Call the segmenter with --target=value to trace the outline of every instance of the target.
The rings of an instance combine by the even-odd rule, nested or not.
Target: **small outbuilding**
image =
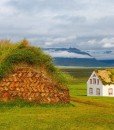
[[[69,103],[70,101],[69,90],[66,86],[63,80],[64,76],[63,75],[53,64],[51,57],[47,55],[39,48],[28,45],[28,41],[24,40],[17,44],[13,44],[8,41],[1,41],[0,44],[0,101],[6,101],[20,99],[31,102],[44,103]]]
[[[97,70],[93,71],[93,72],[87,82],[87,96],[106,96],[113,97],[114,95],[114,69],[106,69],[102,70]]]

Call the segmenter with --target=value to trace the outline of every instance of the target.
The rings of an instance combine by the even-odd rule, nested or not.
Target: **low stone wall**
[[[52,80],[44,75],[42,72],[38,72],[34,70],[31,68],[18,68],[11,74],[8,75],[10,76],[3,78],[3,79],[0,83],[0,100],[3,101],[7,101],[17,99],[17,98],[26,100],[27,101],[41,103],[67,103],[70,101],[69,98],[69,93],[68,89],[61,88],[56,85],[58,84],[54,84]]]

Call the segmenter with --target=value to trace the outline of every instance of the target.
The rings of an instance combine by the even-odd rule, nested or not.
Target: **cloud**
[[[99,46],[97,45],[102,46],[102,48],[113,48],[114,46],[114,38],[103,38],[103,39],[99,41],[93,40],[87,42],[94,45],[96,45]]]
[[[15,11],[14,7],[9,6],[7,3],[11,1],[9,0],[1,0],[0,3],[0,13],[1,17],[7,16],[12,14],[15,13],[16,9]]]
[[[114,51],[112,50],[113,51],[109,50],[87,50],[86,52],[93,56],[94,57],[99,60],[110,59],[108,60],[112,59],[110,60],[114,59]]]
[[[56,47],[54,46],[62,47],[66,47],[70,46],[77,47],[77,48],[85,50],[90,49],[97,49],[114,48],[113,42],[114,30],[113,31],[114,25],[114,7],[113,9],[114,1],[112,0],[96,0],[92,1],[88,0],[80,0],[82,1],[74,0],[28,0],[1,0],[0,3],[0,38],[6,38],[11,39],[15,41],[25,38],[28,38],[35,45],[43,47],[49,46]],[[101,40],[105,39],[105,41]]]
[[[46,44],[44,45],[50,46],[54,44],[54,45],[57,44],[64,44],[65,43],[66,44],[70,42],[71,42],[76,39],[76,36],[71,36],[67,37],[62,37],[51,39],[50,39],[44,43]]]
[[[110,48],[114,47],[114,43],[106,43],[102,46],[105,48]]]
[[[101,42],[102,45],[103,43],[103,47],[106,48],[114,48],[114,38],[104,38]]]

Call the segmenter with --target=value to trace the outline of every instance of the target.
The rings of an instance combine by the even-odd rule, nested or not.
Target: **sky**
[[[0,39],[10,39],[14,41],[16,41],[20,40],[24,38],[28,39],[33,44],[37,46],[44,47],[75,47],[82,50],[94,50],[109,49],[114,50],[114,0],[0,0]]]

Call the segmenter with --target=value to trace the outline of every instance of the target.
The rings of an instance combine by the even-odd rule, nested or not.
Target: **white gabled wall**
[[[96,89],[99,88],[100,90],[100,95],[99,96],[103,96],[103,85],[99,78],[95,72],[95,70],[91,75],[88,81],[87,82],[87,96],[97,96],[99,95],[96,95]],[[95,80],[99,79],[99,86],[96,82],[96,84],[91,83],[93,84],[90,84],[90,79],[94,80],[92,79],[95,78],[97,79]],[[89,88],[92,88],[93,90],[93,94],[91,94],[93,95],[89,94]],[[94,73],[96,77],[93,77]]]

